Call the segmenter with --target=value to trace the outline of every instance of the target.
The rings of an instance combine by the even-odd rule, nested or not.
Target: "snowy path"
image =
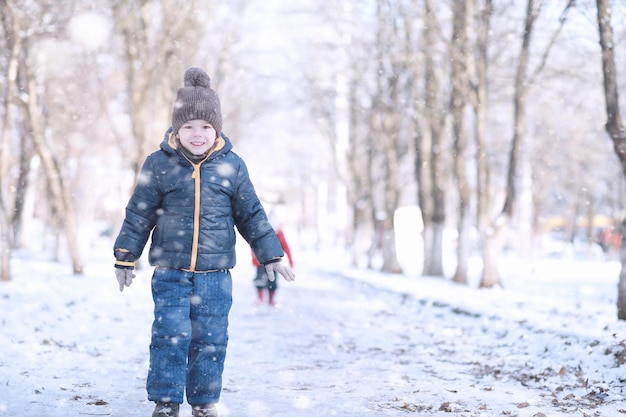
[[[591,415],[616,415],[626,411],[624,369],[615,368],[615,359],[606,349],[623,353],[624,326],[615,324],[622,331],[620,340],[607,328],[598,331],[604,338],[576,327],[577,317],[565,317],[572,322],[574,329],[563,326],[561,318],[541,323],[541,310],[529,315],[538,318],[539,323],[514,319],[483,313],[484,305],[474,310],[472,302],[462,303],[463,297],[480,297],[480,293],[465,288],[451,288],[449,284],[436,280],[430,283],[435,299],[420,293],[423,287],[404,278],[382,277],[376,274],[352,276],[350,280],[336,275],[304,276],[306,284],[289,291],[283,307],[272,320],[282,319],[283,324],[266,341],[254,331],[255,327],[262,328],[265,317],[250,313],[243,327],[254,334],[245,337],[243,343],[258,343],[261,347],[253,363],[267,363],[263,386],[277,393],[271,400],[286,403],[268,405],[267,391],[263,389],[255,403],[267,412],[238,412],[233,415],[311,416],[311,404],[316,416],[368,416],[416,414],[420,415],[497,416],[534,416],[539,412],[549,415],[581,415],[585,409]],[[520,300],[512,310],[537,307]],[[277,362],[267,358],[267,348],[281,359]],[[587,368],[584,360],[592,355],[595,363]],[[499,308],[496,302],[485,297],[483,302]],[[446,290],[456,294],[446,301]],[[240,372],[246,372],[245,357]],[[293,326],[284,325],[287,320],[293,320]],[[496,291],[490,295],[502,299]],[[607,376],[612,383],[610,387],[606,384]],[[238,367],[231,363],[231,371]]]
[[[302,263],[297,269],[298,279],[294,284],[281,283],[278,309],[253,307],[252,269],[244,265],[234,271],[235,301],[231,315],[230,337],[220,412],[225,417],[395,416],[414,415],[445,416],[566,416],[626,416],[625,368],[615,366],[624,358],[625,325],[614,321],[614,302],[605,295],[616,287],[612,274],[598,270],[595,281],[567,279],[568,287],[529,286],[537,291],[478,291],[452,285],[444,280],[384,276],[350,271],[320,273]],[[150,268],[140,272],[132,287],[119,294],[108,260],[89,265],[85,277],[67,275],[67,266],[20,258],[14,260],[15,281],[0,284],[0,416],[41,417],[116,416],[149,416],[154,406],[146,401],[144,387],[152,308],[149,290]],[[180,417],[190,417],[189,406],[184,405]]]

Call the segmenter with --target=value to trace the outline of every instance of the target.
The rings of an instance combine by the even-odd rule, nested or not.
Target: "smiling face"
[[[204,120],[190,120],[183,124],[179,129],[178,134],[181,145],[188,151],[194,155],[199,156],[204,154],[212,148],[215,143],[217,137],[217,133],[213,126],[208,122]]]

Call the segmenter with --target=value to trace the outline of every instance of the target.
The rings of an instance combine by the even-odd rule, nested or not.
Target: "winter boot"
[[[218,417],[218,413],[217,409],[214,404],[204,404],[202,405],[197,405],[192,407],[192,417]]]
[[[170,402],[157,402],[155,409],[151,417],[179,417],[179,404]]]
[[[275,300],[275,292],[274,290],[270,290],[269,293],[269,304],[270,306],[274,306],[276,305]]]
[[[261,305],[263,304],[264,290],[263,288],[257,288],[257,298],[256,305],[260,306]]]

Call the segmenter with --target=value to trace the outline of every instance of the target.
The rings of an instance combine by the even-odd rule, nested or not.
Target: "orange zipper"
[[[201,189],[200,174],[200,169],[201,163],[197,164],[193,164],[193,170],[192,177],[194,180],[195,193],[194,210],[193,233],[192,250],[190,264],[189,268],[190,272],[194,272],[196,267],[198,250],[199,238],[200,210],[200,193]]]

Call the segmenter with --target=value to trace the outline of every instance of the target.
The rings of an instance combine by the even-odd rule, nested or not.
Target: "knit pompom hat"
[[[184,87],[178,89],[175,103],[172,112],[172,124],[173,132],[177,133],[181,126],[188,121],[196,119],[205,120],[209,122],[215,129],[218,135],[222,132],[222,117],[219,97],[211,88],[210,83],[210,79],[206,72],[199,68],[193,67],[186,70],[184,77]]]

